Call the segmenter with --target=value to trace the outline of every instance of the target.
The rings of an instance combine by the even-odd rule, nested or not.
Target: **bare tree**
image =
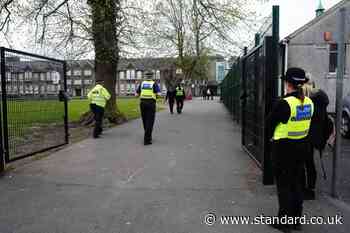
[[[119,59],[119,37],[123,27],[122,0],[89,0],[85,1],[79,0],[63,0],[59,1],[51,0],[30,0],[25,2],[17,0],[4,0],[0,2],[0,28],[2,31],[11,26],[12,18],[16,14],[24,16],[27,22],[35,23],[36,29],[37,41],[41,43],[48,41],[55,44],[57,48],[67,47],[70,43],[81,44],[84,49],[93,48],[95,56],[95,78],[105,80],[106,87],[112,95],[106,106],[106,116],[112,122],[117,123],[125,119],[118,109],[116,103],[115,85],[116,83],[116,70]],[[81,51],[83,53],[92,51]]]
[[[165,47],[169,50],[169,55],[173,55],[175,50],[178,60],[177,65],[182,68],[185,79],[204,78],[206,73],[205,68],[208,64],[208,55],[216,51],[212,49],[213,45],[222,45],[223,49],[227,48],[227,44],[233,47],[239,47],[239,41],[234,37],[236,28],[239,23],[244,22],[248,25],[248,21],[253,12],[249,10],[248,3],[253,1],[257,2],[261,0],[155,0],[150,10],[142,12],[143,18],[143,27],[141,30],[147,39],[146,42],[159,51],[164,51]]]

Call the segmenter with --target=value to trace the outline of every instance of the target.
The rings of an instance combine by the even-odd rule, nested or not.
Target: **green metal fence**
[[[238,123],[240,120],[240,107],[241,85],[241,64],[240,59],[237,59],[237,60],[232,66],[225,78],[222,82],[220,86],[221,88],[221,98],[224,104],[230,112],[232,114],[234,121],[235,119]]]

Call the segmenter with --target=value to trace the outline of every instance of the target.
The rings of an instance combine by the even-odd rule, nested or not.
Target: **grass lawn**
[[[32,134],[31,130],[40,127],[48,128],[48,126],[61,125],[63,128],[64,108],[64,104],[56,100],[10,100],[7,105],[8,119],[8,128],[9,136],[12,137],[20,138],[26,135],[30,135]],[[140,117],[139,100],[140,99],[131,97],[129,98],[117,98],[117,104],[120,110],[120,111],[124,113],[128,120],[134,119]],[[75,122],[79,121],[81,115],[89,110],[89,101],[86,99],[73,99],[68,102],[68,116],[69,122]],[[157,110],[158,111],[162,109],[162,99],[158,99]]]
[[[22,100],[10,100],[7,105],[8,111],[8,117],[9,127],[15,129],[24,128],[33,125],[55,123],[63,123],[64,107],[63,103],[56,100],[28,100],[30,101]],[[139,103],[139,99],[135,97],[136,98],[117,98],[117,104],[121,112],[125,114],[128,119],[134,119],[140,117]],[[68,102],[68,114],[69,122],[77,122],[82,114],[89,110],[89,101],[86,99],[73,99]],[[158,111],[162,108],[162,104],[158,104]],[[162,103],[162,99],[158,99],[158,103]]]
[[[9,150],[11,158],[23,155],[56,145],[64,143],[64,130],[63,126],[64,110],[64,103],[54,100],[21,100],[9,99],[7,107],[9,146]],[[117,104],[120,111],[124,113],[129,120],[140,117],[139,102],[139,98],[117,98]],[[68,102],[68,113],[69,122],[77,122],[82,114],[89,110],[89,101],[86,99],[73,99]],[[73,124],[70,130],[70,140],[75,142],[91,136],[91,129],[87,127],[83,127]],[[158,99],[157,110],[162,109],[162,99]]]
[[[118,98],[117,100],[117,104],[121,112],[123,112],[126,116],[128,120],[134,119],[140,117],[140,113],[139,100],[138,98],[134,98],[130,97],[132,98]],[[88,100],[84,99],[82,100],[73,100],[69,101],[69,121],[72,122],[78,121],[81,115],[89,109],[89,104]],[[157,109],[158,111],[162,109],[162,99],[158,99]]]

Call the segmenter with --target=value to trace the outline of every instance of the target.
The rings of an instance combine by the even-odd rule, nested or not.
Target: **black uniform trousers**
[[[104,115],[104,108],[95,104],[90,104],[90,108],[94,115],[95,125],[93,132],[93,137],[95,138],[99,136],[102,132],[103,131],[102,126],[103,119]]]
[[[144,142],[147,143],[152,141],[152,135],[153,127],[155,119],[156,105],[156,101],[152,99],[141,99],[140,103],[140,107],[143,124],[145,133],[144,134]]]
[[[174,97],[169,97],[169,100],[168,98],[170,112],[173,113],[173,110],[175,99]]]
[[[184,97],[182,96],[177,96],[176,98],[177,112],[177,113],[181,113],[183,108],[184,102]]]
[[[302,186],[304,190],[307,189],[315,189],[317,176],[317,173],[314,160],[314,148],[310,143],[309,148],[309,152],[305,159],[305,163],[303,167],[302,180]]]
[[[288,216],[289,217],[301,217],[303,210],[303,190],[301,181],[303,173],[303,168],[308,151],[309,143],[305,140],[293,140],[282,139],[273,142],[272,149],[273,166],[276,183],[279,206],[278,217]]]

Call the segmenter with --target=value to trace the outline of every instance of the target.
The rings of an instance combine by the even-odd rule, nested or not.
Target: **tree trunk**
[[[104,86],[111,93],[111,98],[107,103],[105,110],[105,117],[109,119],[110,122],[115,123],[120,123],[126,120],[124,115],[119,111],[116,102],[116,93],[115,89],[116,85],[116,70],[119,59],[118,40],[116,31],[117,29],[117,15],[120,10],[120,0],[88,0],[88,4],[90,5],[92,14],[92,28],[94,41],[95,55],[95,80],[104,80]]]

